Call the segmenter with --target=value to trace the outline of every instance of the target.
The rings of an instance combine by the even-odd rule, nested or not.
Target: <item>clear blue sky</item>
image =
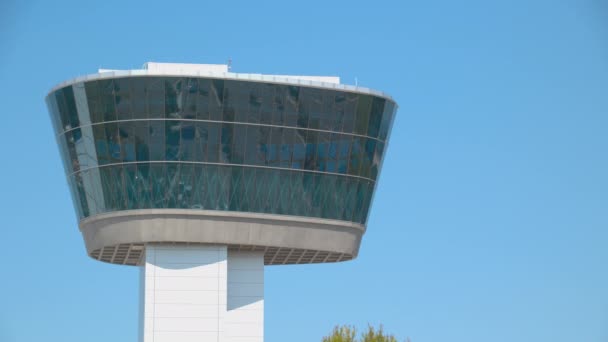
[[[136,341],[138,321],[138,269],[100,263],[86,257],[44,101],[47,90],[62,80],[95,72],[97,68],[138,68],[146,61],[208,63],[223,63],[231,56],[235,72],[339,75],[345,83],[380,89],[393,95],[400,107],[359,258],[342,264],[266,267],[266,342],[316,342],[337,323],[364,325],[383,323],[387,330],[415,342],[608,341],[608,3],[602,0],[442,1],[158,1],[28,1],[0,1],[0,98],[2,102],[1,233],[0,308],[0,341]]]

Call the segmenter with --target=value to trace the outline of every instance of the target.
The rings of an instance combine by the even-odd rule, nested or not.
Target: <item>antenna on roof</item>
[[[231,71],[232,65],[232,59],[230,56],[227,62],[228,71]]]

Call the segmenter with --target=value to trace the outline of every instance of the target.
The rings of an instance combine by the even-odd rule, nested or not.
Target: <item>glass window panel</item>
[[[87,197],[85,192],[82,178],[80,173],[73,174],[73,184],[71,185],[75,187],[76,200],[74,202],[77,208],[78,216],[81,217],[85,217],[89,216],[89,209],[87,201]]]
[[[166,163],[165,166],[165,174],[167,178],[167,182],[165,183],[164,190],[165,190],[163,202],[163,208],[178,208],[177,204],[180,184],[179,185],[180,175],[180,164],[174,163]]]
[[[371,167],[370,177],[371,179],[376,180],[378,175],[379,174],[382,163],[382,157],[385,144],[382,142],[378,142],[377,141],[375,150]]]
[[[265,203],[266,212],[273,214],[277,214],[280,200],[279,199],[279,192],[280,194],[279,185],[279,181],[282,181],[279,177],[281,171],[277,170],[270,169],[265,171],[265,178],[266,182],[264,183],[267,190],[266,202]]]
[[[100,80],[99,83],[100,99],[102,107],[103,115],[103,121],[107,122],[117,120],[115,104],[114,91],[115,93],[114,80],[112,79],[105,80]]]
[[[264,203],[266,195],[268,190],[267,181],[265,177],[265,173],[263,168],[245,168],[245,174],[247,181],[247,201],[248,211],[252,212],[263,213],[267,212],[264,207],[266,203]]]
[[[206,187],[206,183],[203,177],[202,170],[201,170],[203,166],[199,164],[191,164],[192,170],[192,182],[191,180],[192,192],[190,206],[191,209],[210,209],[205,206],[205,194],[207,191]]]
[[[128,164],[124,166],[125,175],[124,175],[126,195],[126,209],[130,210],[138,208],[138,204],[139,199],[137,185],[137,168],[136,164]]]
[[[223,105],[224,99],[224,80],[212,80],[210,89],[210,93],[209,111],[211,120],[222,120]]]
[[[88,106],[92,123],[96,123],[104,121],[103,118],[103,108],[99,94],[99,81],[90,81],[84,83]]]
[[[346,180],[346,184],[345,201],[344,210],[342,219],[347,221],[351,221],[355,210],[356,198],[356,192],[357,188],[356,185],[357,179],[351,178]]]
[[[344,112],[343,120],[342,131],[346,133],[351,133],[354,131],[355,119],[355,113],[357,106],[358,99],[358,95],[354,93],[345,93],[345,100],[343,106],[343,114]]]
[[[186,209],[191,207],[193,196],[194,191],[193,186],[193,182],[194,164],[180,164],[180,172],[179,177],[178,192],[176,200],[178,208],[182,208]]]
[[[248,84],[249,90],[248,102],[249,108],[248,113],[248,117],[244,119],[246,122],[253,123],[259,123],[261,114],[261,108],[264,101],[264,88],[267,87],[263,84],[258,83]]]
[[[75,83],[72,87],[74,94],[75,107],[76,107],[79,124],[80,126],[91,125],[91,116],[89,110],[89,106],[87,102],[87,98],[84,83]]]
[[[251,94],[251,86],[249,82],[233,81],[225,81],[224,105],[223,116],[223,121],[247,122],[247,116]]]
[[[223,177],[219,170],[225,169],[214,165],[204,165],[202,172],[206,187],[204,192],[205,208],[217,210],[222,210],[224,207],[226,186],[222,181]]]
[[[392,123],[392,119],[394,114],[395,108],[394,103],[390,101],[386,101],[386,105],[385,105],[380,126],[379,133],[379,139],[386,141],[388,135],[389,129]]]
[[[65,141],[65,145],[66,149],[65,151],[69,161],[67,164],[68,168],[66,171],[71,174],[76,171],[80,170],[80,166],[78,156],[76,151],[74,135],[74,130],[71,130],[60,136]]]
[[[316,153],[316,166],[317,166],[316,170],[326,171],[326,162],[328,158],[329,153],[329,149],[331,133],[321,132],[318,135],[318,139],[316,145],[317,150]]]
[[[136,161],[146,161],[150,160],[148,142],[149,144],[149,139],[150,127],[148,121],[134,121],[133,124],[133,140],[135,144],[136,154]]]
[[[328,148],[328,159],[335,160],[337,160],[339,155],[339,150],[340,138],[343,136],[340,134],[332,133],[331,136]]]
[[[123,166],[119,165],[115,165],[117,166],[108,167],[110,170],[112,184],[113,198],[114,202],[113,203],[115,210],[125,210],[127,206],[126,205],[126,197],[124,179],[124,171]]]
[[[206,147],[209,134],[207,126],[208,122],[193,122],[194,127],[195,131],[193,142],[192,153],[189,157],[191,159],[184,159],[182,160],[201,161],[205,161],[205,147]]]
[[[353,218],[352,219],[353,222],[361,222],[362,218],[364,203],[366,199],[367,195],[367,183],[363,181],[359,180],[355,185],[356,187]]]
[[[63,88],[63,91],[66,105],[67,113],[69,120],[69,125],[74,128],[80,126],[80,122],[76,105],[75,101],[74,94],[73,86],[70,86]]]
[[[269,142],[267,149],[267,155],[266,157],[267,165],[272,166],[280,166],[280,155],[282,146],[283,136],[283,128],[279,127],[273,127],[270,129]],[[289,152],[286,152],[286,157],[288,163],[289,161]]]
[[[344,122],[346,110],[347,100],[346,102],[347,97],[345,93],[337,92],[334,99],[333,117],[332,130],[335,131],[343,131]]]
[[[220,210],[228,210],[230,205],[229,201],[231,192],[231,172],[232,168],[229,166],[218,166],[217,169],[217,178],[219,182],[218,192],[217,203],[216,207]]]
[[[335,191],[335,182],[337,177],[332,175],[324,175],[320,178],[321,184],[319,184],[320,190],[322,192],[321,197],[321,217],[330,219],[335,218],[336,204],[333,198]]]
[[[303,169],[306,155],[306,130],[295,130],[295,134],[293,136],[294,140],[293,147],[292,164],[292,168]]]
[[[219,162],[224,163],[230,163],[232,159],[232,153],[233,133],[234,125],[229,123],[225,123],[221,125],[221,133],[220,142],[221,142]]]
[[[95,157],[95,152],[91,142],[93,142],[92,133],[90,126],[86,126],[81,128],[77,128],[67,132],[66,134],[71,142],[70,150],[74,150],[77,159],[77,163],[80,169],[92,167],[97,166],[97,161]]]
[[[232,167],[229,174],[230,180],[230,185],[228,203],[228,210],[233,211],[238,211],[240,208],[240,202],[242,198],[241,192],[242,192],[241,188],[242,168],[238,167]]]
[[[330,131],[334,129],[334,124],[336,117],[336,113],[334,112],[335,98],[336,92],[327,90],[322,93],[323,98],[322,99],[320,116],[320,120],[319,129],[326,130]]]
[[[361,165],[361,161],[363,153],[363,138],[353,137],[351,148],[351,152],[349,161],[348,170],[348,174],[355,175],[360,175]]]
[[[360,175],[363,177],[371,178],[371,169],[374,162],[374,158],[376,150],[376,140],[371,138],[363,139],[365,145],[364,150],[362,154],[361,162],[362,166],[361,165]]]
[[[245,146],[247,140],[246,139],[247,127],[244,125],[234,125],[233,132],[233,144],[231,157],[230,161],[234,164],[242,164],[244,160]]]
[[[275,206],[274,210],[276,214],[286,214],[290,212],[291,199],[289,195],[291,193],[292,185],[291,186],[292,180],[290,179],[298,173],[296,172],[292,172],[281,170],[276,172],[277,177],[273,179],[273,187],[276,188],[276,195]]]
[[[149,122],[149,157],[151,161],[160,161],[165,160],[165,120],[155,120]]]
[[[362,214],[359,221],[357,222],[364,224],[367,222],[369,211],[373,197],[374,183],[372,182],[367,182],[367,186],[366,195],[361,213]]]
[[[136,147],[134,135],[133,128],[134,122],[132,121],[127,121],[125,122],[119,122],[119,132],[122,154],[122,159],[127,162],[131,162],[136,161]]]
[[[112,183],[112,176],[110,172],[110,167],[100,167],[99,170],[101,182],[101,186],[103,190],[103,206],[106,211],[110,211],[115,210],[113,196],[114,196],[113,192]]]
[[[84,185],[90,212],[88,213],[91,215],[95,215],[106,211],[103,198],[104,196],[102,186],[102,181],[100,175],[100,168],[93,168],[82,172],[83,182]]]
[[[181,133],[180,150],[179,155],[181,160],[191,161],[194,160],[195,150],[195,146],[200,146],[198,139],[196,127],[194,121],[181,121]]]
[[[314,131],[306,131],[306,153],[304,165],[304,169],[309,170],[317,170],[316,159],[316,145],[318,138],[318,132]]]
[[[122,160],[122,150],[120,141],[120,137],[118,128],[118,124],[115,122],[111,122],[113,123],[108,123],[104,124],[105,128],[106,140],[108,145],[109,159],[109,163],[120,163]]]
[[[279,125],[281,126],[286,124],[285,121],[286,99],[287,88],[282,85],[274,85],[275,90],[273,100],[273,114],[271,122],[274,125]]]
[[[245,212],[250,212],[252,207],[250,204],[255,194],[255,168],[242,168],[241,192],[241,196],[240,198],[241,202],[239,210]]]
[[[327,91],[315,88],[309,88],[309,97],[307,102],[309,111],[308,123],[308,127],[314,129],[319,129],[321,120],[323,116],[323,93]]]
[[[179,153],[180,151],[180,134],[182,122],[177,120],[167,120],[165,123],[165,149],[165,160],[175,161],[180,159]]]
[[[338,164],[336,161],[332,160],[327,160],[325,164],[325,171],[334,173],[338,172]]]
[[[165,117],[170,119],[181,118],[182,116],[182,111],[184,100],[182,92],[183,88],[183,83],[184,79],[178,78],[164,78],[165,82]]]
[[[108,143],[104,124],[97,124],[92,126],[93,130],[93,134],[95,142],[95,147],[98,163],[100,165],[108,164],[110,159]]]
[[[146,78],[140,77],[130,79],[131,81],[132,95],[131,102],[131,106],[133,114],[133,119],[144,119],[148,118],[147,102],[146,99],[147,99]]]
[[[379,130],[385,103],[384,99],[378,97],[374,97],[372,103],[367,134],[368,136],[376,138],[378,137]]]
[[[291,129],[283,129],[282,142],[279,153],[280,163],[280,167],[290,167],[291,163],[291,160],[293,152],[293,148],[294,136],[295,130]]]
[[[312,96],[313,89],[304,87],[300,88],[298,106],[298,112],[297,125],[298,127],[307,128],[309,120],[311,109],[313,101],[313,94]]]
[[[247,133],[247,138],[245,146],[245,159],[244,163],[251,165],[264,165],[267,163],[265,161],[267,152],[267,148],[266,139],[269,137],[260,133],[261,128],[268,128],[255,125],[246,125]]]
[[[165,188],[168,181],[165,171],[165,163],[150,163],[150,184],[152,208],[163,208],[165,199]]]
[[[150,164],[146,163],[136,163],[137,170],[137,174],[135,179],[136,183],[137,197],[136,208],[140,209],[145,208],[152,208],[153,206],[151,199],[152,199],[152,193],[150,179]]]
[[[224,95],[223,110],[221,120],[231,122],[233,122],[236,113],[236,102],[238,95],[238,83],[235,81],[224,81]]]
[[[186,119],[195,119],[197,116],[198,92],[199,94],[198,85],[198,79],[192,78],[184,79],[184,89],[182,90],[183,106],[183,113],[182,117]]]
[[[370,114],[372,103],[373,98],[369,95],[359,95],[359,99],[357,105],[356,117],[355,126],[355,133],[363,135],[367,133],[368,124],[370,120]]]
[[[313,179],[312,188],[313,189],[311,199],[311,211],[308,215],[315,217],[320,217],[321,215],[323,190],[322,185],[322,179],[326,176],[319,174],[312,175]]]
[[[68,107],[64,94],[63,89],[61,89],[55,92],[55,97],[58,108],[59,118],[60,116],[61,125],[64,131],[72,128],[70,121]]]
[[[114,80],[114,94],[116,107],[117,119],[122,120],[130,119],[133,117],[131,105],[132,94],[131,93],[131,78],[119,78]]]
[[[285,96],[285,113],[284,126],[297,126],[298,122],[299,111],[298,107],[300,91],[300,88],[296,86],[287,86]]]
[[[163,78],[151,77],[146,79],[147,98],[148,108],[148,116],[151,118],[165,118],[165,83]]]
[[[210,119],[210,114],[209,110],[210,106],[210,87],[211,81],[207,79],[198,79],[198,89],[196,106],[197,114],[197,118],[203,120]]]
[[[262,97],[261,105],[261,109],[259,122],[263,124],[271,124],[273,119],[275,104],[275,84],[264,84],[262,87],[261,99]]]
[[[312,212],[313,192],[314,191],[313,182],[314,174],[310,172],[301,172],[301,182],[292,194],[292,196],[295,195],[291,202],[292,204],[292,214],[296,215],[300,215],[304,216]],[[298,194],[302,194],[302,202],[298,201]]]
[[[340,138],[338,148],[338,159],[337,172],[346,174],[348,169],[348,164],[350,157],[350,153],[352,140],[352,136],[346,135],[341,135]]]
[[[204,159],[208,162],[219,162],[220,141],[220,137],[221,125],[217,123],[209,123],[208,128],[208,138],[206,148],[205,147],[206,159]]]

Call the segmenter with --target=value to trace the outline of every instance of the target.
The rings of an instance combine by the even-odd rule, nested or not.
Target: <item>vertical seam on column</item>
[[[156,292],[156,263],[157,265],[156,256],[156,252],[154,249],[153,254],[154,267],[153,270],[153,278],[154,278],[153,282],[154,286],[153,293],[153,300],[152,307],[153,311],[152,328],[152,342],[156,341],[155,340],[155,333],[156,335],[155,326],[155,322],[156,318],[155,311],[156,302],[155,298]]]
[[[217,279],[218,277],[217,284],[218,288],[217,289],[217,298],[218,302],[217,309],[217,342],[220,342],[220,305],[221,294],[220,287],[221,281],[220,277],[221,273],[221,248],[218,247],[217,251],[218,257],[218,263],[217,261],[218,268]],[[227,261],[227,254],[226,256],[226,263]]]

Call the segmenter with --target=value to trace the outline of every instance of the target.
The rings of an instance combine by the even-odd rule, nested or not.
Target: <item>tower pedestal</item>
[[[264,267],[263,252],[236,252],[228,251],[226,246],[211,246],[199,245],[187,246],[165,245],[146,245],[144,263],[141,267],[141,275],[140,342],[179,342],[202,341],[233,342],[263,342],[263,319],[264,301],[263,297]]]

